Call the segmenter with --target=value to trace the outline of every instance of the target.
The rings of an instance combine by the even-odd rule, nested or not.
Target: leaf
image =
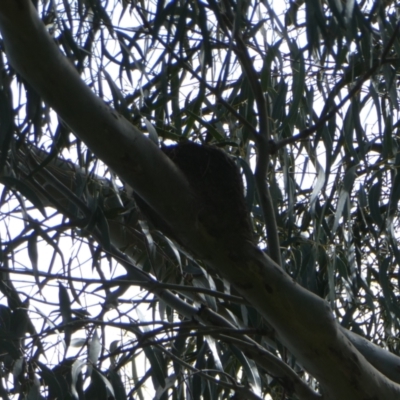
[[[293,124],[297,119],[299,115],[299,105],[304,93],[305,81],[305,66],[304,62],[303,53],[298,49],[297,45],[293,40],[289,44],[292,60],[292,71],[293,75],[292,92],[292,101],[290,105],[288,114],[282,126],[283,131],[287,125],[292,129]]]
[[[360,184],[359,190],[358,191],[357,196],[359,203],[359,207],[362,209],[366,207],[367,207],[368,203],[367,202],[367,196],[365,192],[365,189],[363,184]]]
[[[15,360],[12,371],[14,380],[15,390],[19,392],[21,387],[20,380],[21,382],[22,375],[24,371],[24,359],[22,358],[18,358],[20,359]]]
[[[112,94],[115,109],[119,111],[122,114],[126,116],[129,115],[125,98],[116,84],[113,78],[108,74],[106,70],[102,71],[106,79]]]
[[[9,150],[11,142],[13,135],[13,115],[12,100],[11,91],[7,93],[7,92],[3,86],[0,92],[0,171],[3,171],[5,165],[9,154]]]
[[[395,177],[392,185],[390,197],[390,210],[391,212],[398,209],[398,203],[400,199],[400,170],[398,169],[397,168]],[[396,165],[399,165],[400,159],[400,155],[399,153],[396,157]]]
[[[27,397],[26,395],[26,400],[46,400],[40,393],[40,386],[41,384],[37,377],[38,376],[33,376],[33,379],[31,379],[29,391]]]
[[[235,346],[230,345],[230,347],[235,355],[239,361],[253,393],[261,398],[262,398],[262,384],[261,380],[256,363],[251,359],[247,357]]]
[[[202,67],[204,71],[206,66],[212,66],[212,52],[211,47],[209,30],[207,24],[210,23],[206,13],[205,6],[203,2],[199,1],[197,4],[198,8],[198,15],[197,22],[200,28],[202,35],[202,50],[204,54],[203,58]]]
[[[194,374],[193,379],[192,389],[192,393],[194,400],[200,400],[202,397],[204,390],[203,384],[203,380],[200,378],[198,374]],[[202,345],[197,347],[201,349],[199,350],[197,356],[195,366],[195,368],[199,370],[203,370],[206,366],[206,360],[205,362],[206,352],[208,347],[206,343],[202,343]]]
[[[382,178],[378,177],[378,182],[373,185],[370,190],[368,196],[368,203],[370,210],[370,214],[375,223],[379,226],[377,227],[382,227],[384,222],[382,218],[380,209],[381,187],[381,179]]]
[[[145,400],[145,399],[142,388],[143,381],[141,381],[137,372],[136,363],[136,358],[132,358],[131,363],[130,361],[131,368],[132,378],[135,385],[135,391],[140,400]]]
[[[63,325],[65,325],[64,330],[65,350],[67,350],[70,344],[72,331],[72,327],[68,326],[69,322],[72,320],[72,316],[70,300],[68,292],[66,288],[59,281],[59,295],[60,311],[62,318]]]
[[[89,343],[88,354],[88,361],[87,376],[90,376],[92,372],[93,368],[93,366],[96,366],[99,356],[101,352],[101,344],[100,339],[97,333],[97,331],[95,328],[93,336]]]
[[[115,340],[111,342],[109,349],[110,355],[110,359],[111,369],[113,369],[117,366],[116,365],[117,356],[113,354],[118,351],[117,350],[120,342],[119,340]]]
[[[201,265],[198,265],[198,266],[202,272],[202,276],[193,277],[193,285],[202,288],[210,289],[214,291],[216,291],[216,286],[213,278],[211,274],[206,271]],[[215,297],[212,296],[199,294],[200,297],[204,297],[207,303],[207,306],[211,309],[215,311],[218,309],[218,308]]]
[[[387,257],[380,263],[379,268],[379,282],[381,286],[383,294],[383,298],[384,298],[389,310],[393,311],[392,300],[392,294],[391,283],[389,282],[388,275],[388,269],[391,264],[391,260],[390,257]]]
[[[238,158],[238,161],[243,170],[244,175],[246,179],[246,186],[245,184],[246,191],[246,195],[245,197],[246,203],[248,210],[251,210],[253,206],[255,197],[256,191],[255,181],[253,173],[247,161],[241,158]]]
[[[319,160],[316,160],[317,180],[311,195],[310,200],[310,211],[311,215],[315,217],[315,206],[317,198],[317,197],[324,186],[326,181],[326,177],[325,172],[323,168],[318,161]]]
[[[46,213],[42,202],[35,192],[33,191],[20,180],[14,178],[5,176],[1,178],[3,184],[6,185],[9,189],[18,191],[27,199],[41,212],[44,217],[46,217]]]
[[[88,339],[86,338],[88,337],[74,337],[71,341],[70,345],[71,347],[80,348],[87,344]]]
[[[73,395],[76,400],[80,400],[76,387],[79,377],[81,374],[82,369],[85,365],[85,364],[82,360],[76,359],[72,365],[71,370],[71,391]]]
[[[165,3],[165,0],[158,0],[156,4],[157,6],[155,14],[153,32],[153,40],[155,40],[158,36],[159,29],[160,29],[169,13],[167,11],[164,7]]]
[[[156,390],[158,386],[165,387],[165,376],[166,364],[162,354],[157,348],[153,346],[148,346],[143,346],[143,350],[146,356],[150,363],[152,375],[151,374]],[[146,321],[145,317],[139,307],[136,310],[139,317],[140,321]],[[143,329],[146,333],[150,328],[144,325]],[[138,339],[141,340],[141,335],[138,335]],[[137,330],[140,331],[139,327],[137,327]]]
[[[16,309],[12,312],[10,329],[14,339],[18,340],[19,339],[24,338],[27,332],[30,321],[27,309],[21,306]]]
[[[101,380],[105,387],[109,395],[104,398],[109,398],[109,396],[112,396],[112,398],[115,398],[114,388],[113,387],[109,380],[98,370],[97,369],[93,369],[93,373],[92,380],[95,376],[96,377],[95,379],[99,378]]]
[[[335,287],[335,273],[338,271],[341,277],[344,279],[348,278],[347,274],[347,270],[342,261],[336,254],[335,250],[332,256],[333,262],[328,259],[327,264],[328,286],[329,290],[328,294],[331,307],[334,307],[334,303],[336,299]]]
[[[343,187],[340,193],[336,210],[334,222],[332,230],[332,235],[334,235],[339,225],[339,221],[343,214],[345,207],[349,205],[349,193],[350,193],[354,183],[354,181],[357,175],[357,165],[351,167],[346,171],[345,176],[343,182]]]
[[[166,383],[165,380],[165,375],[164,371],[165,363],[161,352],[153,346],[144,346],[143,349],[144,352],[151,365],[151,372],[152,372],[151,376],[156,389],[160,386],[164,388]]]
[[[38,271],[38,256],[37,239],[37,235],[38,234],[34,233],[29,237],[28,242],[28,253],[31,263],[34,274],[35,280],[38,286],[40,287],[40,281]]]
[[[143,117],[146,127],[149,133],[149,138],[152,142],[158,146],[159,144],[159,138],[157,132],[155,128],[150,122],[147,118]]]
[[[2,304],[0,304],[0,332],[5,335],[10,329],[11,315],[11,311],[9,307]]]
[[[287,115],[285,115],[286,105],[286,99],[288,95],[288,85],[282,78],[277,85],[276,89],[277,95],[272,102],[272,110],[271,117],[273,120],[286,122]],[[285,129],[285,122],[282,126],[282,130]]]
[[[224,370],[222,363],[220,359],[219,353],[217,349],[217,344],[214,338],[209,335],[204,335],[205,339],[212,354],[215,367],[221,371],[225,371]]]
[[[40,375],[45,382],[48,387],[49,395],[48,397],[51,399],[63,399],[68,389],[66,384],[66,380],[58,377],[55,373],[44,364],[37,360],[36,362],[39,367],[41,371]]]
[[[72,317],[71,307],[69,295],[67,289],[63,286],[61,282],[58,282],[59,286],[59,295],[60,311],[62,316],[63,322],[63,324],[67,324],[71,321]]]
[[[354,123],[355,125],[354,118],[355,108],[353,102],[348,108],[345,117],[343,125],[343,129],[345,141],[345,151],[351,156],[358,162],[359,158],[358,153],[355,151],[354,146],[353,133],[355,128]]]
[[[110,371],[109,372],[109,378],[114,391],[115,400],[125,400],[127,399],[127,395],[125,389],[124,384],[120,376],[116,371],[112,370]]]
[[[101,244],[103,247],[105,251],[109,252],[111,249],[111,241],[108,222],[103,212],[100,208],[97,208],[96,217],[96,221],[101,237]]]

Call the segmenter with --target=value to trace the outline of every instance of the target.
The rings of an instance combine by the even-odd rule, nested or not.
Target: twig
[[[385,63],[386,57],[398,34],[400,27],[400,23],[398,23],[390,39],[383,52],[379,62],[373,66],[358,80],[354,86],[344,98],[328,112],[323,116],[312,126],[289,138],[284,139],[277,142],[270,142],[273,153],[288,144],[294,143],[298,141],[306,138],[319,129],[339,111],[347,101],[354,97],[356,93],[360,90],[363,84]]]
[[[267,103],[258,78],[246,46],[241,37],[239,31],[235,35],[237,47],[234,47],[236,55],[240,61],[248,79],[254,95],[258,110],[259,118],[259,126],[260,132],[255,139],[258,152],[257,163],[254,175],[258,193],[260,205],[263,213],[263,217],[267,232],[268,245],[268,252],[272,259],[280,266],[282,266],[279,237],[275,213],[268,183],[268,169],[271,151],[269,144],[271,140],[270,128],[268,118],[268,110]]]

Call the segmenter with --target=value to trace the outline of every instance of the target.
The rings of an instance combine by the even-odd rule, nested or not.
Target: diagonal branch
[[[184,177],[169,159],[126,120],[120,115],[108,107],[90,91],[80,79],[79,75],[59,51],[40,20],[30,0],[1,0],[0,5],[0,28],[9,59],[15,69],[36,89],[92,151],[129,184],[170,224],[194,256],[202,259],[230,282],[243,297],[253,305],[275,330],[278,338],[319,382],[326,400],[378,398],[394,399],[399,397],[400,387],[376,370],[346,338],[325,301],[294,282],[273,260],[250,243],[246,243],[236,254],[227,251],[216,238],[210,237],[197,219],[190,188]]]

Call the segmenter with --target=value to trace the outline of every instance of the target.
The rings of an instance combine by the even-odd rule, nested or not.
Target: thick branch
[[[29,0],[0,0],[0,27],[10,61],[15,69],[34,87],[96,155],[133,187],[171,226],[180,238],[196,256],[203,259],[234,285],[237,289],[263,316],[275,328],[279,338],[307,369],[309,373],[318,379],[324,392],[325,399],[398,399],[400,388],[372,367],[348,340],[339,328],[327,303],[298,285],[274,262],[249,242],[236,254],[227,251],[217,239],[209,237],[199,224],[192,206],[193,197],[183,176],[166,157],[125,119],[107,106],[86,87],[75,70],[61,54],[46,31]]]
[[[75,134],[83,140],[90,150],[94,153],[126,182],[171,224],[177,232],[181,232],[183,239],[187,237],[201,242],[201,238],[188,228],[195,223],[195,211],[192,206],[193,200],[186,179],[169,159],[135,127],[117,112],[109,107],[90,90],[80,78],[76,70],[61,53],[38,16],[31,2],[27,0],[7,0],[0,3],[0,26],[8,57],[12,65],[60,116],[69,126]]]

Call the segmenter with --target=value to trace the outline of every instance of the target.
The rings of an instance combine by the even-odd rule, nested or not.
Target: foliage
[[[398,354],[400,262],[398,204],[400,198],[397,72],[399,68],[398,11],[395,2],[348,2],[346,7],[335,1],[256,2],[244,1],[110,1],[40,2],[38,8],[56,43],[88,85],[102,98],[138,128],[163,145],[187,139],[204,144],[214,144],[233,157],[241,171],[246,189],[245,195],[258,245],[274,253],[273,238],[280,247],[283,268],[301,285],[328,301],[341,325]],[[2,48],[0,116],[1,217],[0,394],[4,399],[145,398],[153,394],[160,399],[268,398],[296,398],[291,384],[266,373],[264,364],[252,354],[247,337],[288,365],[310,388],[318,391],[318,384],[274,336],[270,326],[218,273],[180,250],[175,243],[149,225],[123,188],[120,180],[81,143],[9,65]],[[269,231],[259,183],[267,178],[278,232]],[[169,293],[178,294],[173,308]]]

